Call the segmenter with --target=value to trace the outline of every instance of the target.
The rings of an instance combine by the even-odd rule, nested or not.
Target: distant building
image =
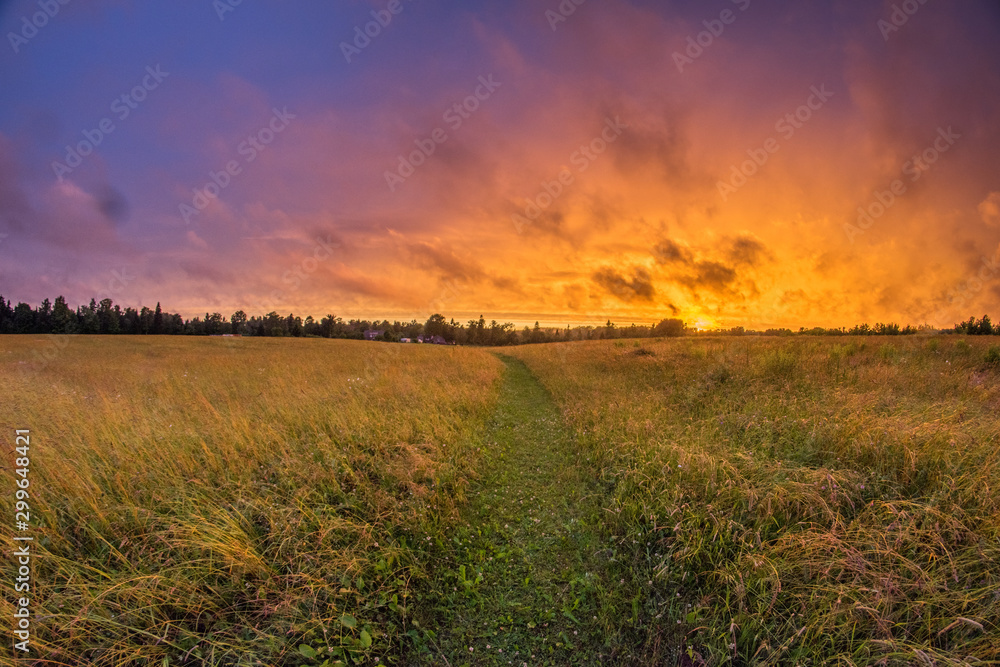
[[[384,330],[365,330],[364,334],[365,341],[366,340],[372,341],[384,334]]]
[[[445,345],[455,344],[449,342],[441,336],[437,335],[431,336],[420,335],[415,339],[402,339],[401,342],[408,342],[428,344]]]

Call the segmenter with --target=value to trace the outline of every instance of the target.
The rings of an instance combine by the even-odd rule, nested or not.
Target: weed
[[[787,350],[780,348],[766,351],[762,359],[762,373],[764,377],[770,380],[780,382],[787,382],[793,380],[798,370],[798,359],[794,354]]]
[[[878,356],[881,361],[888,364],[895,363],[899,357],[899,352],[895,345],[884,343],[878,348]]]
[[[708,374],[708,378],[711,383],[718,385],[724,384],[729,381],[732,376],[732,373],[728,365],[720,363]]]

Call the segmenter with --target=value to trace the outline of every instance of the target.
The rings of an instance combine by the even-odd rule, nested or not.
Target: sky
[[[795,328],[883,321],[948,327],[972,315],[1000,317],[1000,8],[995,0],[861,2],[832,0],[544,0],[499,2],[426,0],[177,0],[164,4],[123,0],[8,0],[0,6],[0,295],[34,304],[61,294],[73,305],[104,297],[129,307],[156,305],[191,318],[211,311],[424,320],[435,311],[460,321],[479,315],[520,324],[648,323],[675,316],[699,327]]]

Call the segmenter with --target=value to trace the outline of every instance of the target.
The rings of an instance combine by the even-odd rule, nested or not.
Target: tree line
[[[241,309],[227,317],[217,312],[189,319],[163,310],[159,302],[154,309],[122,307],[108,298],[71,309],[62,295],[53,302],[46,298],[37,308],[23,302],[15,304],[0,295],[0,334],[88,334],[111,335],[229,335],[275,337],[318,337],[362,340],[369,336],[378,341],[397,342],[407,339],[414,341],[422,338],[450,344],[498,346],[559,341],[684,335],[687,330],[681,319],[665,320],[655,326],[638,326],[618,327],[609,320],[605,327],[543,328],[536,322],[534,327],[525,327],[520,331],[510,322],[486,321],[484,317],[463,324],[435,313],[425,322],[352,319],[348,320],[329,314],[319,319],[291,314],[285,316],[273,311],[262,316],[249,316]]]
[[[227,317],[217,312],[189,319],[163,310],[158,302],[154,309],[121,307],[108,298],[71,309],[62,295],[53,302],[46,298],[37,308],[21,301],[15,305],[0,294],[0,334],[199,335],[229,335],[275,337],[318,337],[362,340],[368,337],[379,341],[394,342],[423,339],[446,344],[496,346],[568,341],[632,338],[678,337],[688,335],[865,335],[911,335],[930,328],[878,323],[857,325],[851,328],[800,328],[798,332],[787,329],[747,330],[741,327],[703,331],[690,330],[680,318],[665,319],[653,326],[640,325],[618,326],[609,320],[604,326],[549,328],[536,325],[518,330],[512,322],[487,321],[482,317],[462,323],[435,313],[425,322],[352,319],[348,320],[329,314],[318,320],[309,315],[304,319],[293,314],[283,316],[273,311],[262,316],[249,316],[241,309]],[[993,325],[988,315],[961,322],[945,332],[969,335],[1000,335],[1000,324]]]
[[[787,328],[770,328],[763,331],[749,330],[739,327],[698,332],[713,335],[741,336],[750,335],[779,336],[808,335],[817,336],[827,335],[836,336],[889,336],[912,335],[924,332],[939,332],[949,334],[978,335],[1000,335],[1000,323],[993,325],[989,316],[985,315],[978,320],[974,317],[957,324],[951,329],[938,329],[929,325],[915,327],[911,325],[902,326],[895,323],[877,323],[873,325],[866,323],[850,327],[828,328],[820,327],[808,328],[802,327],[796,332]]]

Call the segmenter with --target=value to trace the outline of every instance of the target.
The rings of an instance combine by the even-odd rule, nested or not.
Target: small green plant
[[[893,345],[886,343],[879,347],[878,352],[878,356],[881,361],[891,364],[896,362],[899,356],[899,350]]]
[[[362,664],[367,662],[373,642],[371,626],[365,624],[359,630],[357,618],[349,614],[343,614],[340,619],[341,633],[338,645],[328,645],[324,642],[317,645],[302,643],[298,648],[300,654],[305,658],[312,661],[319,667],[335,667],[339,665],[354,664]]]
[[[783,349],[777,349],[766,352],[763,358],[763,373],[766,378],[775,381],[789,381],[793,379],[798,369],[798,360],[795,354]]]
[[[867,347],[867,343],[863,342],[852,341],[845,346],[844,351],[846,356],[850,357],[865,351]]]
[[[927,344],[926,348],[929,352],[934,353],[938,353],[940,345],[938,339],[931,339]]]
[[[954,348],[957,353],[963,355],[967,355],[971,353],[972,347],[967,341],[963,340],[958,340],[955,344]]]
[[[461,565],[458,571],[457,582],[465,596],[472,597],[476,595],[476,590],[483,581],[483,577],[480,572],[473,578],[467,577],[466,565]]]
[[[732,374],[728,366],[724,364],[718,364],[708,375],[709,381],[717,385],[725,384],[732,376]]]
[[[1000,366],[1000,346],[991,346],[987,352],[985,356],[985,360],[986,364],[993,366]]]

